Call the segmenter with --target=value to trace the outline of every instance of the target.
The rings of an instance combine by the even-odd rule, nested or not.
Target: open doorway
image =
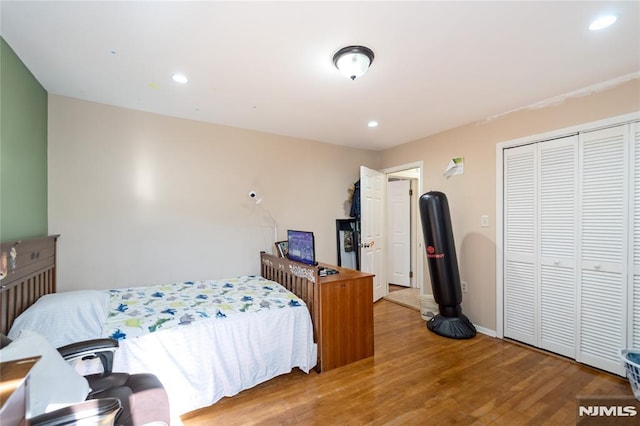
[[[422,188],[421,178],[422,174],[422,163],[416,163],[383,170],[386,176],[386,230],[387,256],[386,281],[388,285],[388,293],[393,293],[392,297],[402,300],[406,300],[412,307],[419,309],[419,296],[422,292],[423,283],[422,240],[418,208],[418,199],[421,194]]]
[[[388,270],[393,274],[397,273],[395,265],[390,268],[388,240],[390,240],[388,229],[394,229],[387,224],[388,208],[387,186],[388,182],[406,181],[403,185],[408,185],[412,196],[405,192],[409,200],[408,208],[402,207],[403,212],[407,212],[409,218],[408,231],[408,245],[405,234],[403,254],[396,256],[391,256],[396,263],[399,259],[405,262],[402,273],[409,277],[407,289],[413,289],[417,294],[421,294],[423,290],[424,269],[422,256],[418,255],[423,251],[422,234],[420,230],[418,207],[418,198],[422,191],[422,162],[416,162],[379,171],[360,166],[360,184],[361,216],[360,226],[361,236],[359,247],[360,251],[360,265],[362,271],[374,274],[373,302],[389,295],[389,284],[399,279],[395,274],[390,280]],[[408,269],[405,265],[408,258]]]

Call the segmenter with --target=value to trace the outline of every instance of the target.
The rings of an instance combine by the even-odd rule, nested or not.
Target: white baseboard
[[[493,330],[478,326],[474,324],[475,328],[476,328],[477,332],[487,335],[491,337],[497,337],[497,334],[495,330]]]

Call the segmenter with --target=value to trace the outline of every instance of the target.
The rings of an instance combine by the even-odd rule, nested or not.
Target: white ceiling
[[[1,1],[1,34],[46,90],[51,93],[145,111],[337,144],[379,150],[403,143],[603,83],[638,78],[640,70],[640,1],[628,1],[392,2],[182,2]],[[332,57],[336,50],[351,44],[364,44],[376,53],[368,74],[352,82],[333,68]],[[615,12],[619,20],[611,27],[599,32],[588,31],[590,21],[604,12]],[[174,72],[185,73],[191,80],[184,86],[170,80]],[[369,120],[378,120],[378,128],[367,128]]]

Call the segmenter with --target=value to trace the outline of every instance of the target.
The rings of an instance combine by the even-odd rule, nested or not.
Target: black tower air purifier
[[[444,337],[459,339],[467,339],[475,336],[476,330],[472,323],[462,313],[460,305],[462,298],[458,266],[450,218],[450,213],[447,198],[443,192],[431,191],[422,195],[419,200],[419,205],[427,258],[434,298],[439,307],[439,314],[427,321],[427,326],[430,331]]]

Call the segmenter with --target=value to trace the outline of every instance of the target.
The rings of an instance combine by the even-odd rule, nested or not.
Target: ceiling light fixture
[[[377,127],[378,126],[378,122],[373,120],[368,122],[368,127],[373,128]]]
[[[333,57],[334,64],[341,73],[352,80],[353,80],[364,75],[373,61],[374,57],[374,54],[372,50],[363,46],[349,46],[341,49],[336,52]]]
[[[613,15],[607,15],[599,18],[595,20],[590,24],[589,28],[591,31],[595,31],[603,29],[613,24],[617,19],[617,17]]]

